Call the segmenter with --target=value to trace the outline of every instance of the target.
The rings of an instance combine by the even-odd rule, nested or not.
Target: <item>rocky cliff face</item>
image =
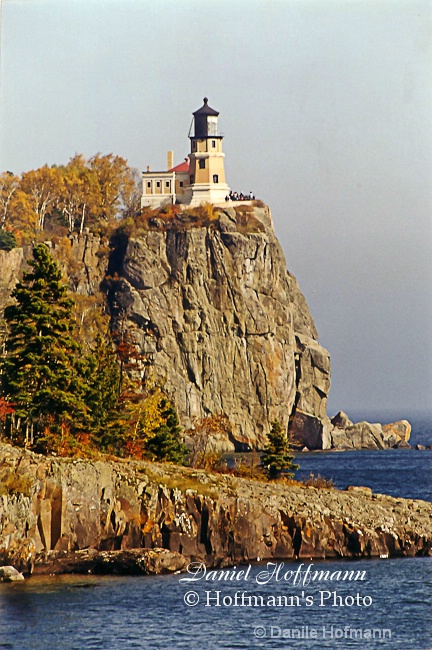
[[[0,445],[0,564],[13,564],[16,568],[29,570],[34,565],[51,566],[51,551],[62,552],[95,549],[101,552],[132,549],[164,549],[173,555],[159,557],[160,570],[169,569],[165,562],[180,570],[190,559],[205,561],[207,566],[218,566],[269,558],[309,558],[358,557],[398,555],[429,555],[432,547],[431,503],[372,495],[370,488],[351,488],[345,491],[263,483],[228,476],[212,475],[190,469],[139,462],[110,462],[47,458],[7,445]],[[72,570],[77,571],[84,556],[78,555]],[[145,564],[158,557],[147,553]],[[103,563],[111,558],[103,555],[99,560]]]
[[[317,340],[317,332],[305,300],[294,277],[287,270],[283,253],[274,233],[270,212],[267,207],[250,207],[249,211],[222,209],[210,220],[191,219],[182,213],[172,222],[162,216],[151,220],[133,236],[114,238],[110,251],[107,241],[89,232],[48,243],[64,270],[72,290],[84,296],[107,296],[114,331],[127,329],[149,364],[147,371],[152,381],[162,386],[176,407],[183,427],[192,429],[200,420],[213,416],[226,416],[232,429],[228,436],[214,435],[213,446],[223,451],[263,446],[274,419],[289,426],[291,440],[300,448],[316,449],[374,447],[382,448],[399,445],[408,440],[397,428],[388,433],[375,425],[330,422],[326,414],[327,398],[330,387],[330,357]],[[27,248],[0,252],[0,310],[4,307],[31,251]],[[117,280],[109,285],[104,280],[107,274]]]
[[[269,208],[254,208],[247,221],[232,209],[223,210],[210,225],[185,228],[163,229],[160,220],[150,230],[130,239],[114,270],[121,279],[111,297],[112,312],[117,314],[117,328],[125,322],[151,366],[153,379],[162,384],[175,403],[184,426],[193,426],[196,421],[214,415],[227,415],[232,427],[232,438],[237,444],[249,447],[262,446],[272,421],[276,419],[287,425],[290,418],[293,433],[300,428],[313,429],[317,445],[322,446],[323,433],[329,424],[326,414],[326,401],[330,383],[330,355],[317,343],[317,333],[304,298],[294,277],[287,272],[283,252],[274,234]]]

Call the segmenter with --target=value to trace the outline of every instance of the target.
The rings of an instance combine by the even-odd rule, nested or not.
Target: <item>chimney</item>
[[[167,170],[169,170],[173,168],[174,166],[174,153],[172,150],[167,152]]]
[[[150,165],[147,165],[147,172],[150,172]]]

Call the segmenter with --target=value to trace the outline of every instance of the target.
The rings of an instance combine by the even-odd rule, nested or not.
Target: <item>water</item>
[[[385,451],[375,450],[318,452],[307,452],[296,455],[296,460],[300,467],[295,476],[296,479],[304,479],[312,473],[332,480],[337,488],[344,489],[349,485],[368,486],[372,488],[373,492],[387,494],[397,497],[420,499],[432,501],[432,450],[419,451],[414,449],[390,449]],[[424,446],[432,444],[432,418],[409,418],[412,424],[411,445],[421,444]],[[393,418],[389,417],[388,422]]]
[[[418,451],[414,449],[392,449],[383,451],[368,450],[335,452],[309,452],[296,455],[296,462],[301,466],[295,475],[295,479],[302,479],[307,477],[312,473],[332,480],[337,488],[344,489],[349,485],[368,486],[376,493],[388,494],[392,496],[432,501],[432,451]]]
[[[304,563],[300,570],[365,571],[365,581],[326,582],[295,585],[290,581],[272,579],[266,584],[257,584],[257,575],[267,567],[262,563],[251,567],[248,579],[222,582],[201,581],[187,584],[180,582],[181,576],[123,577],[68,576],[31,578],[24,583],[0,584],[0,649],[29,650],[114,650],[134,648],[162,650],[206,650],[270,648],[289,650],[349,649],[432,650],[432,558],[408,558],[389,560],[333,561]],[[369,485],[377,492],[385,492],[398,496],[432,499],[431,476],[432,451],[391,450],[384,452],[369,451],[301,454],[301,473],[308,475],[311,471],[334,479],[341,488],[349,484]],[[432,440],[430,424],[425,421],[414,425],[413,443],[429,444]],[[289,606],[275,607],[268,597],[298,597]],[[247,601],[247,596],[262,596],[265,606],[255,606]],[[281,573],[298,569],[300,563],[286,562]],[[201,601],[195,606],[187,606],[183,598],[192,591],[186,598]],[[375,630],[375,638],[365,638],[369,629]],[[206,591],[210,592],[210,606],[206,606]]]
[[[268,584],[260,585],[256,583],[257,576],[267,565],[252,566],[248,581],[181,584],[178,576],[144,577],[80,577],[32,578],[24,584],[0,585],[0,648],[12,648],[18,650],[42,650],[54,648],[58,650],[116,650],[126,648],[208,650],[265,648],[309,650],[359,648],[377,649],[426,650],[432,646],[432,634],[430,612],[432,601],[432,560],[428,558],[415,559],[314,563],[310,569],[348,570],[365,571],[366,580],[357,582],[324,582],[295,587],[289,582],[271,580]],[[283,607],[263,606],[248,606],[246,596],[261,596],[267,604],[269,596],[298,596],[300,600]],[[352,630],[374,629],[392,638],[384,639],[351,638]],[[305,631],[305,626],[316,632],[316,638],[283,639],[284,630]],[[201,599],[195,607],[185,606],[184,597],[192,591]],[[286,563],[282,571],[297,569],[299,563]],[[350,628],[349,637],[335,638],[336,634],[344,634],[345,626]],[[244,601],[238,594],[237,607],[233,606],[236,592],[240,594],[246,590]],[[360,605],[350,603],[358,596]],[[206,591],[211,593],[208,607]]]

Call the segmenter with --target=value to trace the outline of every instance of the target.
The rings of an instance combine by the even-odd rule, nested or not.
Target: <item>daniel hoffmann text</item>
[[[208,570],[203,563],[191,563],[187,570],[188,575],[181,578],[179,582],[186,583],[189,587],[194,583],[203,583],[210,586],[209,583],[225,583],[235,584],[251,582],[262,587],[283,582],[297,588],[295,594],[268,594],[252,593],[246,589],[239,589],[232,593],[225,593],[216,588],[206,589],[201,595],[195,591],[188,591],[184,596],[184,601],[186,605],[193,607],[200,603],[207,607],[310,607],[314,606],[323,607],[370,607],[373,602],[372,597],[358,592],[354,594],[342,594],[334,589],[321,589],[312,595],[301,588],[310,585],[331,582],[361,582],[366,580],[366,571],[345,571],[313,570],[313,564],[306,565],[302,563],[295,569],[285,569],[284,563],[267,562],[266,568],[253,575],[251,573],[251,565],[239,570],[235,567],[228,570]]]

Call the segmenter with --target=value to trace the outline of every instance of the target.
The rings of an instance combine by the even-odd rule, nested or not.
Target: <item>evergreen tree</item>
[[[120,454],[122,448],[124,435],[127,427],[127,416],[124,412],[123,404],[120,400],[120,369],[116,353],[110,337],[98,334],[93,348],[87,359],[86,381],[87,385],[86,396],[86,403],[90,412],[91,428],[93,440],[97,447],[103,451]]]
[[[278,479],[283,471],[286,477],[294,477],[294,471],[300,467],[292,462],[294,457],[291,452],[287,435],[278,421],[273,421],[271,431],[268,435],[268,443],[264,449],[261,459],[262,464],[266,470],[269,480]]]
[[[5,309],[4,316],[7,327],[7,335],[5,345],[6,354],[2,370],[2,392],[6,399],[13,404],[16,412],[13,419],[18,437],[25,431],[26,442],[34,440],[36,447],[45,450],[49,445],[45,433],[64,436],[66,431],[74,432],[84,425],[88,413],[84,402],[82,350],[74,337],[74,321],[72,315],[73,301],[68,295],[68,288],[61,282],[61,272],[45,244],[39,244],[33,250],[33,258],[28,262],[33,270],[24,274],[22,282],[17,284],[12,294],[16,302]],[[13,425],[8,432],[14,437]]]
[[[181,429],[176,411],[170,403],[164,398],[161,403],[162,409],[162,417],[165,421],[157,427],[153,435],[148,441],[145,448],[152,460],[159,461],[165,461],[179,464],[183,463],[187,453],[187,449],[181,440]]]
[[[16,240],[15,235],[11,232],[3,230],[5,229],[0,229],[0,250],[5,250],[9,251],[16,247]]]

